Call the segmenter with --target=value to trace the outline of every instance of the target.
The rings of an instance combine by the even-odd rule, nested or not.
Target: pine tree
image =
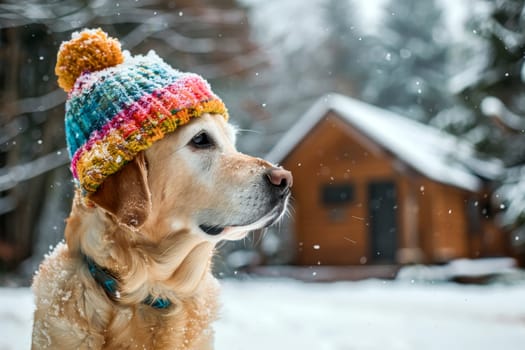
[[[525,15],[522,13],[525,1],[521,0],[504,0],[495,2],[483,0],[479,0],[480,7],[488,9],[476,15],[469,22],[469,30],[482,41],[481,49],[467,64],[476,74],[459,92],[468,107],[475,112],[477,124],[491,131],[486,133],[480,145],[482,150],[500,157],[510,166],[525,162],[525,143],[521,142],[522,137],[515,137],[516,131],[520,132],[525,126],[525,119],[519,116],[525,116],[525,89],[522,78],[525,48]],[[494,121],[500,128],[494,128]]]
[[[251,134],[250,141],[253,145],[244,144],[241,138],[241,145],[250,151],[268,151],[276,141],[315,100],[326,93],[335,92],[359,97],[360,83],[366,80],[367,73],[364,66],[369,64],[365,59],[367,38],[360,31],[360,22],[356,15],[354,0],[313,0],[306,5],[303,0],[290,0],[283,2],[255,1],[251,20],[259,34],[261,45],[265,47],[271,64],[260,70],[250,83],[253,89],[245,92],[251,102],[245,112],[252,120],[242,124],[243,128],[267,129],[265,133],[271,136],[262,138]]]
[[[499,204],[499,208],[506,209],[502,214],[504,224],[513,231],[511,241],[520,256],[525,257],[525,175],[525,140],[523,136],[525,129],[525,0],[503,0],[495,1],[479,0],[476,7],[484,10],[480,13],[474,13],[468,24],[470,32],[477,36],[482,42],[481,49],[472,59],[466,62],[465,70],[470,72],[471,79],[462,79],[466,82],[459,90],[459,96],[471,110],[475,118],[475,127],[469,132],[481,135],[479,144],[480,149],[503,160],[506,166],[501,186],[496,192],[494,200]]]
[[[371,41],[369,37],[363,35],[360,29],[361,23],[358,22],[355,15],[355,6],[351,0],[328,0],[324,6],[324,20],[326,24],[327,38],[322,47],[323,51],[327,53],[324,63],[326,72],[325,76],[329,83],[331,90],[342,94],[354,96],[359,96],[363,86],[369,74],[365,66],[366,58],[368,51],[367,44]]]
[[[414,0],[397,1],[391,0],[385,7],[382,28],[379,28],[377,37],[378,43],[371,58],[370,66],[376,69],[370,73],[370,80],[364,92],[364,97],[367,101],[391,110],[395,110],[410,117],[426,122],[440,111],[449,107],[451,103],[450,95],[446,89],[446,82],[449,77],[448,61],[449,47],[447,36],[447,32],[442,20],[442,11],[433,0],[426,1]]]

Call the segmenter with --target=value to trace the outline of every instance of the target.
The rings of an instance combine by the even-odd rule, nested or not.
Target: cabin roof
[[[482,179],[493,180],[501,174],[503,164],[498,160],[487,160],[479,158],[471,144],[465,141],[432,127],[391,112],[342,95],[334,94],[327,94],[319,99],[304,115],[279,141],[266,157],[270,161],[278,163],[284,160],[320,121],[325,118],[329,111],[333,111],[345,121],[366,135],[375,142],[387,149],[404,162],[419,172],[436,181],[470,191],[477,191],[482,187],[483,183]]]

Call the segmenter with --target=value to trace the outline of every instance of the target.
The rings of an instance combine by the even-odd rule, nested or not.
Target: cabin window
[[[354,186],[350,183],[341,183],[337,184],[326,184],[322,186],[321,191],[321,199],[323,204],[327,206],[339,206],[346,205],[350,203],[354,200],[355,192]]]

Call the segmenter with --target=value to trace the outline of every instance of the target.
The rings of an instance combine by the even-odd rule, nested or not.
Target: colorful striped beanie
[[[220,114],[227,119],[229,115],[224,104],[212,91],[208,83],[197,74],[180,72],[167,64],[152,51],[145,55],[132,56],[126,51],[122,52],[118,41],[99,29],[73,33],[71,41],[62,43],[58,54],[55,72],[58,77],[58,83],[68,94],[66,105],[65,125],[66,139],[71,160],[71,168],[74,178],[85,192],[95,192],[107,177],[115,173],[140,152],[150,147],[153,143],[192,119],[206,113]]]

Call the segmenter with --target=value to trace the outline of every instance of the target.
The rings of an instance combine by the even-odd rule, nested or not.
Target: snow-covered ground
[[[445,349],[450,350],[489,349],[522,350],[525,346],[525,285],[464,286],[452,284],[431,284],[383,281],[345,282],[326,284],[309,284],[288,280],[255,280],[246,281],[223,280],[222,309],[221,319],[216,324],[216,350],[268,350],[312,349],[319,350],[368,350],[383,349],[398,350]],[[32,300],[29,289],[0,289],[0,350],[29,349],[31,328]]]

